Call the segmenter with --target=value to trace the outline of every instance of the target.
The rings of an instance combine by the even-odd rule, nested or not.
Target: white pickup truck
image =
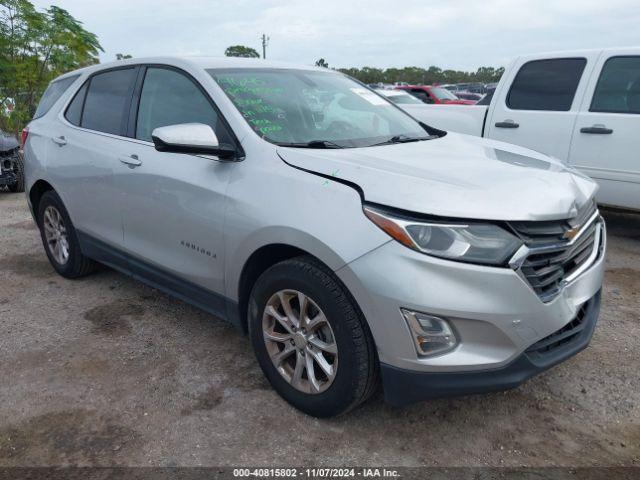
[[[488,105],[399,105],[414,117],[437,128],[509,142],[551,155],[576,168],[593,178],[600,184],[598,199],[601,204],[640,210],[640,48],[612,49],[563,52],[518,57],[507,68],[492,97]]]

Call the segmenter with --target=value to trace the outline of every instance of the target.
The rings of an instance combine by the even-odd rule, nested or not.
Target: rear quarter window
[[[91,77],[85,99],[81,119],[81,127],[101,132],[119,135],[123,134],[125,111],[130,101],[136,72],[136,68],[125,68],[99,73]]]
[[[536,60],[525,63],[518,72],[507,96],[507,106],[512,109],[521,110],[570,111],[576,91],[586,64],[586,58],[558,58],[560,59]]]
[[[74,125],[79,126],[81,121],[82,110],[87,89],[87,83],[85,82],[78,92],[75,95],[72,101],[69,105],[66,111],[65,116],[68,121]]]
[[[57,80],[49,84],[40,101],[33,117],[35,119],[39,118],[45,115],[63,94],[80,75],[75,75],[58,80]]]

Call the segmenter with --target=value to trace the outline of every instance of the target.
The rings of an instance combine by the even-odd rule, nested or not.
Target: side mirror
[[[152,138],[156,150],[162,152],[215,155],[222,159],[229,159],[234,157],[236,153],[236,149],[230,145],[220,144],[216,135],[212,128],[208,125],[199,123],[188,123],[159,127],[153,130],[152,134]]]

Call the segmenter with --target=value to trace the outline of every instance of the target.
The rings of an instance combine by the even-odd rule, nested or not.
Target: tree
[[[329,68],[329,64],[326,62],[324,58],[320,58],[315,62],[315,66],[326,68]]]
[[[365,83],[385,83],[406,82],[410,84],[432,84],[453,83],[474,82],[485,83],[498,82],[504,71],[503,67],[496,68],[492,67],[481,67],[475,72],[458,71],[449,69],[445,70],[435,66],[430,66],[427,70],[421,67],[409,66],[411,67],[380,69],[366,66],[362,68],[343,68],[338,70]]]
[[[0,0],[0,105],[13,104],[12,112],[7,108],[0,108],[0,129],[17,132],[29,121],[45,88],[52,79],[65,72],[85,66],[98,63],[98,54],[102,49],[96,36],[83,28],[81,23],[63,9],[53,6],[39,13],[29,0]]]
[[[253,48],[240,45],[235,45],[233,46],[229,46],[225,51],[225,56],[230,57],[237,57],[256,58],[260,58],[259,53]]]

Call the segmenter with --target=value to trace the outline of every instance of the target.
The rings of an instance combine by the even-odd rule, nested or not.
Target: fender
[[[345,259],[341,258],[338,254],[324,243],[306,232],[297,229],[279,226],[268,226],[257,231],[240,243],[235,250],[228,252],[225,264],[225,296],[237,302],[241,274],[244,267],[252,254],[261,248],[271,245],[280,244],[297,248],[307,252],[317,258],[334,271],[339,269],[348,263]]]

